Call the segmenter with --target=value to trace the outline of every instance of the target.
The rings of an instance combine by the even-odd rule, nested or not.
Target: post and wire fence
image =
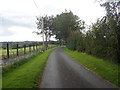
[[[37,52],[43,52],[44,50],[44,48],[42,44],[41,43],[27,44],[22,44],[24,45],[18,44],[13,44],[5,43],[7,44],[3,46],[2,49],[2,60],[6,59],[13,58],[21,56],[32,53],[39,51]],[[52,48],[56,46],[55,44],[48,44],[48,45],[47,49]]]

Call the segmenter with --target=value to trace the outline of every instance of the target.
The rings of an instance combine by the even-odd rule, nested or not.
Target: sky
[[[100,7],[99,3],[97,2],[95,1],[97,0],[0,0],[0,42],[3,41],[42,41],[42,37],[40,35],[36,35],[36,34],[31,32],[36,31],[38,31],[36,27],[37,27],[36,23],[36,16],[49,15],[53,15],[60,14],[60,13],[65,11],[65,9],[67,10],[71,10],[74,14],[80,17],[80,19],[85,21],[87,25],[91,25],[90,24],[95,22],[98,18],[100,18],[105,15],[105,11],[104,8]],[[53,36],[51,39],[51,40],[55,40]],[[36,3],[37,4],[37,8],[35,4]],[[39,11],[38,9],[39,7]]]

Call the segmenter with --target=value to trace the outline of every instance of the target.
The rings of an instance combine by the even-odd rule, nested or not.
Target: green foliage
[[[71,31],[81,30],[85,28],[84,23],[85,25],[85,22],[79,19],[80,18],[76,15],[75,15],[70,11],[65,10],[65,12],[61,12],[63,13],[57,15],[54,17],[53,15],[49,16],[45,15],[47,16],[39,17],[37,17],[37,23],[36,21],[37,27],[39,30],[38,32],[34,32],[38,34],[37,35],[41,34],[45,34],[46,44],[47,47],[47,41],[49,37],[49,40],[51,36],[54,35],[56,39],[58,39],[61,43],[62,41],[66,43],[67,43],[68,38],[70,35]],[[44,32],[41,30],[44,29]]]
[[[72,50],[75,50],[83,52],[84,50],[84,44],[83,46],[84,40],[83,41],[84,37],[83,39],[84,35],[79,31],[72,31],[70,34],[70,36],[67,43],[67,47]]]
[[[79,19],[78,16],[74,15],[71,11],[67,12],[69,11],[66,11],[62,13],[61,14],[56,16],[53,21],[53,34],[56,35],[56,39],[63,40],[66,42],[67,42],[67,40],[70,35],[71,31],[79,30],[84,28],[84,22]]]
[[[119,17],[119,16],[116,11],[117,7],[117,3],[115,2],[107,2],[103,5],[106,9],[106,16],[105,16],[101,19],[97,20],[96,23],[92,24],[91,28],[84,34],[80,32],[71,32],[71,34],[69,38],[69,42],[67,43],[67,47],[72,50],[76,50],[81,52],[85,52],[92,55],[102,58],[106,60],[117,62],[120,63],[118,62],[120,59],[120,28],[119,19],[118,21]]]
[[[79,31],[75,31],[71,32],[67,45],[68,48],[72,50],[76,50],[81,52],[85,52],[89,54],[91,54],[98,57],[108,60],[114,60],[112,61],[117,62],[118,58],[117,60],[117,39],[115,31],[115,30],[116,29],[112,27],[114,27],[115,27],[115,24],[113,26],[111,25],[109,24],[113,23],[113,21],[106,23],[105,23],[103,19],[102,20],[98,20],[95,24],[93,24],[90,30],[86,32],[88,33],[84,34],[83,33]],[[111,26],[113,29],[109,28]]]
[[[47,49],[48,45],[48,41],[50,41],[50,39],[53,34],[52,35],[52,31],[53,27],[52,29],[53,19],[55,17],[51,16],[46,16],[48,15],[41,17],[37,17],[37,23],[36,21],[37,27],[39,31],[36,32],[34,31],[37,35],[41,35],[41,34],[45,35],[45,49]]]
[[[120,13],[118,9],[118,8],[120,5],[120,1],[119,0],[115,0],[111,1],[107,1],[104,3],[100,5],[106,9],[106,14],[104,22],[106,23],[108,28],[107,29],[109,32],[110,30],[109,35],[111,35],[110,38],[111,43],[113,39],[114,43],[109,44],[114,46],[111,47],[112,52],[113,50],[115,55],[116,56],[112,56],[118,61],[116,62],[120,63]],[[113,38],[112,36],[113,34]]]
[[[66,53],[75,60],[79,62],[79,63],[83,65],[88,69],[92,70],[93,71],[97,74],[101,76],[103,78],[111,82],[117,86],[120,86],[120,81],[118,75],[119,77],[118,73],[120,73],[120,70],[117,68],[120,68],[120,65],[116,64],[115,63],[106,61],[92,56],[85,53],[81,53],[76,51],[72,51],[66,48],[64,48],[64,52]]]

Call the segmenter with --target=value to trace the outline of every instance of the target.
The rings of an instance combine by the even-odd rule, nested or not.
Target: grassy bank
[[[119,86],[120,88],[120,80],[118,80],[119,78],[118,77],[118,73],[120,73],[120,70],[117,69],[120,68],[120,66],[114,63],[113,63],[106,61],[103,60],[92,56],[85,54],[87,53],[82,53],[75,51],[68,50],[67,48],[64,48],[64,52],[70,56],[72,58],[82,64],[86,67],[88,68],[86,69],[89,69],[93,71],[97,74],[101,76],[103,78],[111,82],[117,86]]]
[[[21,65],[15,69],[8,72],[4,74],[2,79],[3,83],[3,88],[34,88],[38,86],[38,82],[41,76],[46,62],[48,58],[48,57],[53,49],[52,49],[45,51],[45,52],[38,55],[22,65]]]

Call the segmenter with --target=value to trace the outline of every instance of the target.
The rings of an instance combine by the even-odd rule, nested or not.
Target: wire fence
[[[2,49],[0,53],[1,58],[1,62],[0,63],[1,63],[0,67],[3,63],[6,64],[4,63],[8,64],[10,62],[8,61],[13,61],[19,58],[26,57],[31,55],[35,53],[36,52],[44,52],[45,48],[46,47],[42,47],[44,46],[40,43],[28,44],[11,44],[7,43],[1,46],[3,47],[0,49]],[[55,44],[48,44],[48,47],[45,49],[49,49],[52,48],[56,46]]]
[[[44,48],[41,44],[37,44],[25,45],[25,44],[21,46],[22,45],[17,44],[13,46],[11,46],[8,42],[6,45],[6,48],[2,48],[2,53],[0,53],[2,56],[2,60],[10,58],[13,58],[19,56],[24,55],[29,53],[38,51],[38,50],[42,52],[44,49]],[[50,45],[52,44],[48,45],[48,48],[47,49],[52,47],[56,45]]]

